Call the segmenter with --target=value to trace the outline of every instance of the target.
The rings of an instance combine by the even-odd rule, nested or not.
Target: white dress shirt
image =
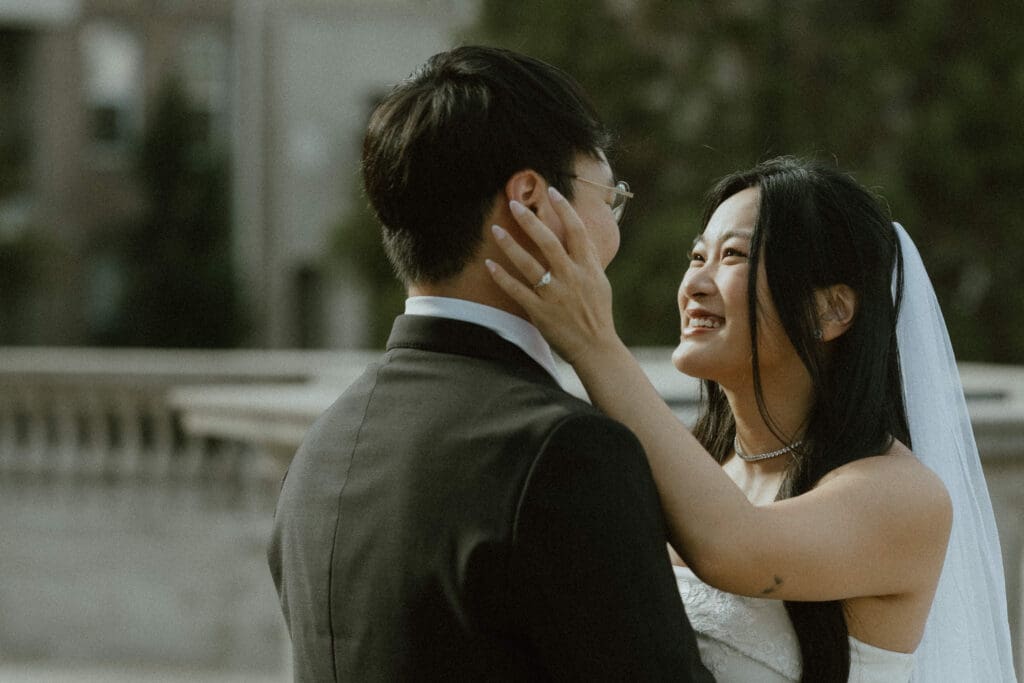
[[[533,359],[561,384],[561,379],[550,347],[536,327],[524,319],[493,307],[461,299],[431,296],[416,296],[406,299],[405,314],[438,317],[473,323],[487,328],[518,347]]]

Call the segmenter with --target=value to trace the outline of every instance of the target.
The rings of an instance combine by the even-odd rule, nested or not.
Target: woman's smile
[[[690,307],[685,312],[682,334],[684,338],[708,333],[718,329],[723,325],[725,319],[701,308],[695,307]]]

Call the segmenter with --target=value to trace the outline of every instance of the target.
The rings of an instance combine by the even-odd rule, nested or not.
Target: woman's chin
[[[680,372],[684,375],[688,375],[693,378],[693,359],[687,349],[685,341],[682,341],[672,353],[672,363],[676,368]]]
[[[687,344],[684,339],[675,349],[672,354],[672,362],[675,368],[681,373],[699,379],[707,379],[704,372],[701,372],[700,363],[695,354],[693,348],[687,348]]]

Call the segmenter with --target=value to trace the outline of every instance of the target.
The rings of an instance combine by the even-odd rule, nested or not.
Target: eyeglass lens
[[[624,214],[626,205],[629,198],[627,194],[623,194],[629,192],[629,186],[623,180],[615,184],[616,193],[611,207],[614,220],[619,222]]]

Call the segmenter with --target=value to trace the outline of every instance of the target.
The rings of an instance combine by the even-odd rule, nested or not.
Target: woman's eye
[[[688,255],[688,259],[692,262],[704,262],[704,257],[701,253],[691,252]]]
[[[728,248],[723,251],[723,258],[733,256],[742,258],[746,258],[747,254],[737,249],[733,248]]]

